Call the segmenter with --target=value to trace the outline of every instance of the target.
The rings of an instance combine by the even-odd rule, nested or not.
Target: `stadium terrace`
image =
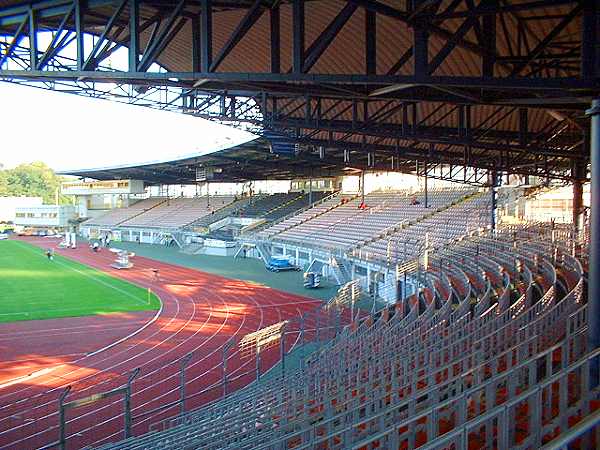
[[[205,449],[210,450],[357,449],[588,449],[600,447],[600,9],[599,1],[467,0],[405,1],[129,0],[0,0],[0,79],[4,81],[201,117],[251,133],[243,141],[148,152],[142,160],[108,163],[92,156],[89,165],[61,170],[64,204],[42,205],[39,198],[12,197],[0,238],[0,443],[2,449]]]

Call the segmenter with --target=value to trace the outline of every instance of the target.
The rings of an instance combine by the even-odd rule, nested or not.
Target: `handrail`
[[[600,425],[600,409],[599,409],[589,415],[579,422],[565,433],[563,433],[539,449],[541,450],[567,450],[567,444],[580,437],[587,432]]]

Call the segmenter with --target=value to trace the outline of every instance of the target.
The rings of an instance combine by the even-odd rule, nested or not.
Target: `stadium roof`
[[[97,87],[103,85],[125,86],[116,94],[137,103],[152,102],[150,93],[172,89],[178,92],[165,100],[155,100],[152,106],[220,120],[249,121],[267,129],[285,132],[307,146],[323,146],[337,155],[349,148],[353,165],[367,167],[376,159],[399,171],[418,162],[424,173],[437,173],[450,163],[478,169],[553,177],[584,179],[589,158],[585,135],[589,126],[584,111],[600,92],[600,58],[597,2],[580,0],[439,0],[433,1],[383,0],[159,0],[90,0],[84,3],[77,0],[0,0],[0,33],[7,36],[0,77],[19,82],[38,83],[84,95],[114,97]],[[45,30],[59,30],[50,46],[29,51],[20,36]],[[114,42],[128,48],[128,68],[117,69],[102,64],[114,51]],[[76,58],[60,56],[61,47],[77,44]],[[94,48],[85,48],[83,36],[86,32],[97,36]],[[148,70],[157,62],[165,71]],[[255,105],[256,117],[244,117]],[[339,171],[340,161],[331,162]]]
[[[209,168],[213,173],[212,182],[237,182],[267,179],[274,180],[278,179],[285,180],[294,178],[345,175],[356,174],[360,169],[349,167],[337,158],[321,159],[312,152],[303,149],[297,154],[272,154],[270,142],[264,138],[255,139],[229,148],[193,154],[183,155],[177,159],[105,167],[76,169],[59,171],[60,174],[71,175],[101,180],[124,179],[139,179],[151,184],[190,184],[196,181],[196,170]]]

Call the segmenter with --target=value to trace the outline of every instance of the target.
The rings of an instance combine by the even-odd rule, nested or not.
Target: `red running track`
[[[135,267],[125,272],[109,268],[115,255],[105,250],[97,254],[86,248],[56,250],[61,254],[144,287],[150,287],[162,300],[163,308],[156,320],[134,336],[102,352],[85,356],[73,362],[56,367],[47,373],[4,388],[0,390],[0,448],[28,449],[41,447],[58,440],[57,398],[67,385],[72,387],[66,401],[70,401],[123,386],[129,373],[136,368],[142,369],[133,384],[132,395],[133,435],[147,432],[150,425],[177,413],[179,406],[156,412],[151,411],[179,399],[179,370],[181,358],[193,351],[193,355],[186,369],[186,397],[193,396],[185,405],[188,410],[222,396],[222,388],[218,384],[222,377],[221,366],[223,346],[230,338],[236,342],[243,336],[271,324],[302,314],[318,305],[319,301],[246,282],[222,277],[137,256],[133,259]],[[72,449],[118,440],[123,437],[123,398],[113,397],[67,413],[67,448]],[[254,379],[254,358],[242,358],[234,346],[229,355],[227,364],[228,392],[244,386]],[[94,328],[87,334],[77,333],[78,348],[87,347],[88,354],[99,348],[98,330]],[[264,353],[262,370],[266,370],[277,362],[278,352],[273,349]],[[48,240],[27,239],[45,249],[48,245]],[[159,268],[160,280],[155,282],[152,271]]]
[[[99,348],[103,348],[134,333],[145,325],[156,315],[156,311],[136,311],[93,316],[24,321],[0,324],[0,388],[15,383],[24,378],[33,376],[40,371],[59,365],[72,363],[89,353],[89,340],[78,338],[94,333],[94,344]]]

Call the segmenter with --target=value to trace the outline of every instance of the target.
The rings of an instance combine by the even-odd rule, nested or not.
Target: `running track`
[[[156,408],[179,399],[179,369],[181,357],[194,352],[186,371],[186,396],[194,396],[185,404],[188,410],[222,396],[222,387],[218,386],[221,376],[222,347],[229,340],[236,342],[243,336],[266,326],[298,315],[317,306],[319,301],[246,282],[222,277],[137,256],[133,259],[135,267],[124,272],[109,268],[115,255],[105,250],[97,254],[82,246],[75,250],[56,250],[61,254],[144,287],[149,287],[162,299],[163,307],[157,319],[136,335],[100,353],[84,356],[41,375],[0,389],[0,448],[23,449],[38,448],[56,441],[58,437],[57,398],[66,386],[72,386],[67,402],[123,386],[130,372],[138,367],[142,370],[133,384],[132,397],[133,435],[148,431],[150,425],[177,413],[178,406],[152,413]],[[123,435],[123,401],[121,397],[113,397],[89,406],[81,407],[67,415],[67,448],[74,449],[121,439]],[[241,358],[234,346],[229,354],[227,366],[228,392],[242,387],[254,379],[254,358]],[[98,328],[90,328],[89,333],[73,335],[78,348],[87,347],[87,354],[99,348]],[[272,349],[263,355],[263,371],[275,364],[278,357],[278,349]],[[29,242],[47,248],[49,240],[29,238]],[[128,318],[120,325],[112,318],[108,327],[126,326]],[[154,267],[160,270],[160,280],[154,281],[152,273]]]

